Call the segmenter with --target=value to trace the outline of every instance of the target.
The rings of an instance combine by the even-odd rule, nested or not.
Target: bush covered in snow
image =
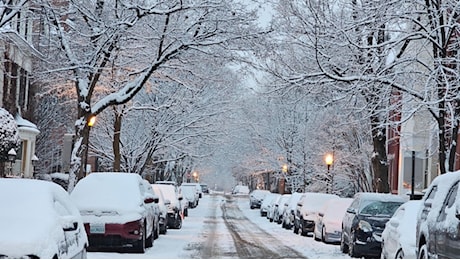
[[[7,157],[8,151],[12,148],[17,150],[19,143],[19,137],[18,133],[17,124],[14,118],[8,111],[3,108],[0,108],[0,161],[7,161]]]

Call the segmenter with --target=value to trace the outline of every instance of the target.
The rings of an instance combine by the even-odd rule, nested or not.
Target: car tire
[[[326,238],[326,233],[324,225],[321,230],[321,240],[323,243],[327,243]]]
[[[404,259],[404,252],[401,247],[397,252],[395,256],[395,259]]]
[[[141,254],[145,253],[146,243],[146,228],[144,225],[144,232],[143,232],[141,240],[139,240],[134,243],[134,248],[133,246],[134,253],[141,253]]]
[[[358,253],[356,252],[355,243],[355,234],[353,233],[352,232],[348,246],[348,253],[350,257],[358,257]]]
[[[175,222],[175,229],[181,229],[182,225],[182,217],[181,219],[180,215],[177,215]]]
[[[165,235],[167,232],[167,226],[165,223],[164,225],[160,225],[160,234]]]
[[[342,232],[340,244],[340,250],[341,252],[346,254],[346,252],[347,254],[349,249],[348,246],[345,242],[345,238],[343,230],[342,231]]]
[[[154,240],[159,238],[160,232],[160,226],[158,222],[158,220],[155,225],[154,232]]]
[[[428,253],[426,244],[424,244],[420,247],[419,252],[419,253],[417,257],[419,259],[428,259]]]
[[[293,229],[293,233],[298,235],[299,233],[299,224],[296,225],[295,220],[294,222]]]
[[[153,246],[153,242],[154,238],[153,239],[154,234],[153,230],[152,233],[145,241],[145,247],[148,248]]]

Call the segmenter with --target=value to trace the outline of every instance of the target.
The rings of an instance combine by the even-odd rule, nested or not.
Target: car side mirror
[[[346,212],[348,213],[355,214],[356,214],[356,212],[354,208],[348,208]]]
[[[154,198],[152,197],[148,197],[144,199],[144,203],[147,204],[153,203],[154,202]]]
[[[78,222],[72,217],[62,217],[61,219],[61,223],[62,227],[65,232],[72,231],[73,231],[77,230],[78,226]]]

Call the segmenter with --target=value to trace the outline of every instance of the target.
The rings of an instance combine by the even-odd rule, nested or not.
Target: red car
[[[146,247],[152,246],[155,233],[155,226],[154,219],[150,204],[159,200],[150,193],[146,192],[143,184],[143,180],[139,175],[132,173],[92,173],[79,181],[72,192],[71,196],[82,216],[89,241],[88,251],[95,251],[99,249],[116,249],[124,251],[126,250],[139,253],[144,253]]]

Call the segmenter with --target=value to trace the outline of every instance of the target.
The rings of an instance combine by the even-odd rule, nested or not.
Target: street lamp
[[[194,182],[197,182],[198,176],[198,174],[195,170],[192,175],[193,175]]]
[[[90,130],[93,125],[94,127],[94,125],[96,121],[96,116],[94,115],[90,115],[87,120],[87,124],[89,128],[88,131],[87,141],[86,141],[85,158],[84,165],[82,165],[83,167],[85,177],[88,173],[87,167],[88,163],[88,156],[89,144],[89,140]]]
[[[9,171],[9,175],[12,175],[12,169],[14,160],[15,162],[16,156],[17,155],[14,149],[13,148],[9,150],[7,158],[10,163]]]
[[[330,183],[331,189],[331,193],[333,190],[333,178],[332,178],[329,180],[330,173],[330,169],[334,159],[332,154],[326,154],[325,158],[325,162],[327,166],[327,175],[328,179]],[[329,193],[329,182],[327,188],[327,193]]]
[[[39,159],[39,158],[34,154],[32,158],[31,159],[33,172],[32,173],[35,178],[35,167],[37,166]]]

